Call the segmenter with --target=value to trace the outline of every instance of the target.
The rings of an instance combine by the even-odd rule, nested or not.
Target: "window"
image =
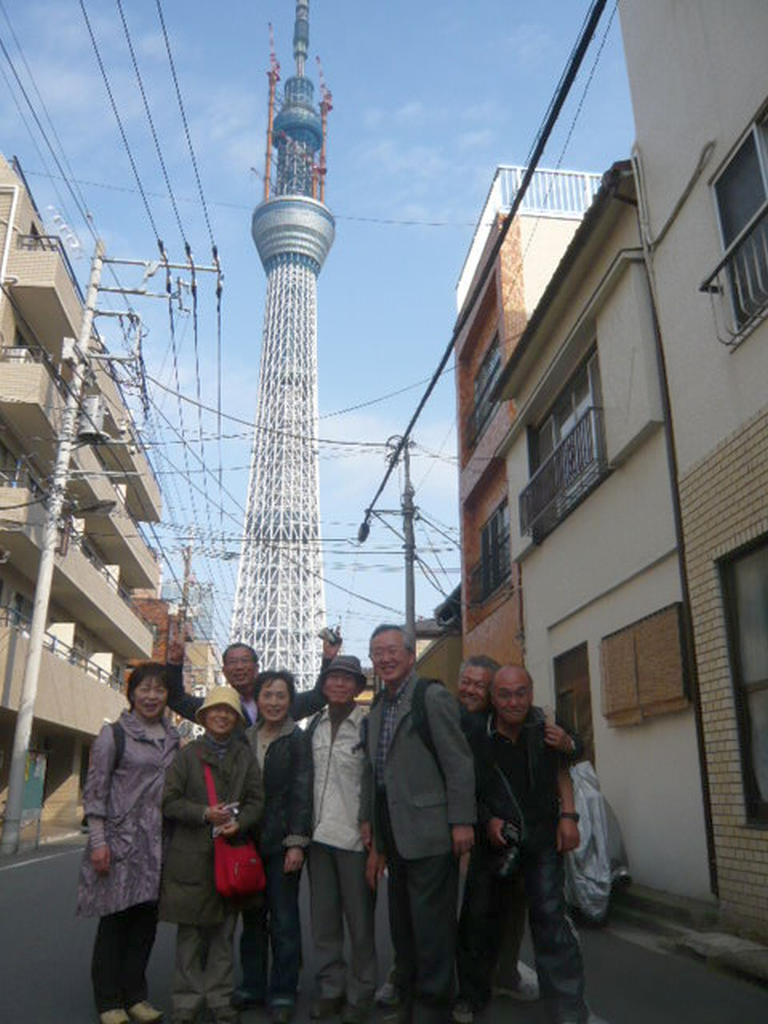
[[[565,387],[540,425],[529,430],[529,459],[531,470],[531,481],[520,496],[521,533],[532,533],[538,543],[605,477],[607,469],[604,458],[599,367],[597,353],[593,352],[579,368]]]
[[[701,288],[729,298],[734,328],[732,334],[742,332],[758,318],[762,318],[768,310],[768,122],[763,121],[753,126],[735,154],[714,184],[714,194],[725,258]]]
[[[468,447],[474,446],[488,423],[496,407],[496,403],[490,398],[498,380],[501,368],[501,352],[498,334],[493,340],[481,363],[474,380],[474,399],[473,412],[469,422]]]
[[[732,559],[723,566],[723,586],[730,644],[732,673],[740,735],[745,796],[748,818],[768,823],[768,630],[768,541],[759,546]]]
[[[471,571],[470,590],[470,598],[473,603],[478,604],[483,602],[501,586],[511,573],[509,522],[509,508],[506,498],[498,507],[482,528],[481,535],[481,558]]]
[[[682,636],[681,605],[674,604],[601,639],[602,711],[611,726],[638,725],[645,719],[683,710],[689,706],[687,674]]]

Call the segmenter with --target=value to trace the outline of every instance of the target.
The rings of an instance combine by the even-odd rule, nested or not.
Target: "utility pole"
[[[415,582],[414,578],[415,556],[414,517],[415,519],[414,492],[410,476],[410,441],[406,441],[402,449],[404,472],[404,486],[402,498],[402,508],[404,539],[405,565],[405,596],[406,628],[411,640],[415,645]]]
[[[415,584],[414,573],[416,556],[415,549],[414,523],[416,512],[414,501],[415,492],[410,478],[410,449],[412,442],[396,435],[388,439],[388,446],[394,449],[389,457],[392,469],[402,453],[404,473],[404,484],[401,502],[401,512],[403,520],[403,530],[405,561],[405,590],[406,632],[415,645]],[[358,542],[362,544],[367,540],[370,532],[369,520],[367,516],[358,529]]]
[[[71,354],[71,379],[61,422],[51,488],[47,507],[28,643],[28,651],[14,736],[7,801],[0,850],[0,854],[13,855],[19,848],[24,784],[44,640],[48,616],[60,517],[63,509],[72,453],[76,440],[77,419],[87,372],[92,328],[104,257],[104,245],[99,239],[95,247],[89,283],[78,342]]]

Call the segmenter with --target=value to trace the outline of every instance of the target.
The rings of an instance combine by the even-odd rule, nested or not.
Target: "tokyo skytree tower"
[[[286,667],[296,674],[299,687],[312,685],[319,667],[318,629],[324,625],[317,435],[318,427],[316,298],[318,276],[335,237],[334,220],[324,201],[326,119],[332,100],[322,80],[319,110],[314,103],[314,85],[305,73],[309,39],[308,0],[297,0],[293,43],[296,73],[285,82],[280,110],[274,115],[279,66],[272,53],[264,199],[253,213],[252,235],[267,277],[267,286],[257,407],[247,503],[232,623],[232,638],[251,644],[259,652],[261,668]],[[277,158],[274,188],[269,181],[273,152]]]

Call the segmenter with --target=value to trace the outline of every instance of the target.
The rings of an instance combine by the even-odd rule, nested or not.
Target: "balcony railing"
[[[76,277],[66,250],[59,236],[31,234],[17,236],[17,248],[29,251],[42,251],[55,252],[60,255],[72,284],[76,291],[82,304],[84,299],[79,282]]]
[[[537,543],[550,532],[593,490],[607,474],[608,470],[604,454],[604,442],[602,410],[590,407],[533,476],[519,497],[520,526],[522,534],[532,534]]]
[[[130,592],[120,584],[117,578],[103,562],[88,542],[85,536],[74,534],[69,537],[69,543],[76,545],[87,559],[128,607],[134,610]]]
[[[747,227],[715,269],[701,285],[700,290],[710,294],[718,339],[726,345],[736,345],[756,326],[768,316],[768,205],[766,205]]]
[[[45,366],[51,380],[61,395],[66,397],[67,393],[66,385],[56,369],[49,355],[41,348],[34,349],[24,346],[5,346],[0,348],[0,362],[6,362],[14,364],[41,364]]]
[[[471,605],[476,607],[484,603],[492,594],[496,592],[511,575],[511,567],[509,537],[507,536],[500,545],[492,557],[479,560],[469,571],[469,600]]]
[[[80,650],[65,643],[52,634],[45,632],[43,642],[44,648],[54,655],[81,669],[101,683],[109,686],[119,692],[123,691],[123,682],[119,675],[108,672],[87,656]],[[0,606],[0,626],[9,627],[21,633],[29,634],[31,620],[21,612],[14,608],[6,606]]]

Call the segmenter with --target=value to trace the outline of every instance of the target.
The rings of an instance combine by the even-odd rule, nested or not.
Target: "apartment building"
[[[456,288],[458,315],[467,317],[456,343],[456,386],[459,439],[462,572],[462,605],[461,612],[463,656],[485,654],[505,663],[522,663],[522,609],[516,555],[510,544],[510,513],[505,460],[496,449],[516,416],[513,403],[496,401],[494,393],[502,366],[511,356],[527,320],[599,186],[599,176],[565,171],[537,171],[487,276],[483,272],[523,178],[524,168],[500,165],[495,174]]]
[[[764,70],[768,33],[768,6],[761,0],[624,0],[619,8],[637,133],[634,153],[645,245],[655,297],[669,384],[706,763],[709,781],[717,890],[723,917],[763,935],[768,934],[768,166],[768,81]]]
[[[55,566],[31,743],[38,769],[45,772],[43,819],[47,831],[67,831],[78,824],[80,795],[90,742],[106,720],[114,720],[124,707],[124,667],[130,659],[150,657],[154,633],[130,605],[130,592],[135,588],[157,588],[158,567],[140,524],[160,520],[160,489],[136,436],[128,409],[104,361],[97,361],[84,398],[90,410],[74,454]],[[84,300],[60,237],[49,236],[19,167],[0,157],[0,532],[0,808],[6,796],[14,729],[28,647],[28,633],[42,540],[45,506],[68,383],[61,353],[65,338],[78,338]],[[94,432],[94,416],[102,428]]]
[[[621,826],[634,881],[685,896],[709,898],[710,885],[704,793],[697,736],[695,694],[687,645],[682,570],[675,519],[674,475],[669,453],[657,336],[639,232],[632,165],[627,161],[611,168],[499,377],[499,395],[513,403],[517,413],[497,451],[505,458],[509,483],[510,539],[522,577],[526,666],[534,679],[535,702],[556,708],[559,719],[578,731]]]

